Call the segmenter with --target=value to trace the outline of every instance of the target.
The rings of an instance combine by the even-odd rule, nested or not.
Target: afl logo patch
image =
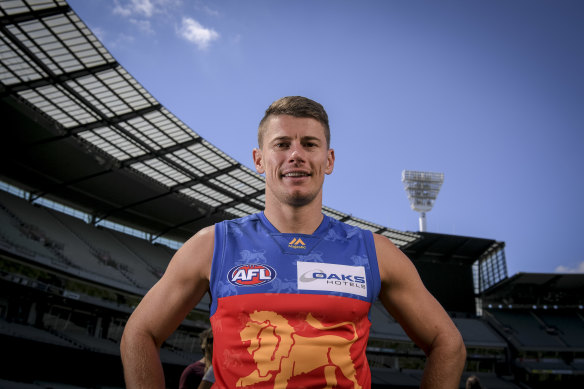
[[[237,286],[256,286],[268,283],[275,279],[276,273],[272,267],[260,264],[247,264],[234,267],[229,271],[227,276],[230,283]]]

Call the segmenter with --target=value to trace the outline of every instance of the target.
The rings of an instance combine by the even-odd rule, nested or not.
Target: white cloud
[[[113,10],[113,13],[118,15],[125,16],[125,17],[130,15],[132,12],[130,8],[128,7],[124,7],[116,0],[115,2],[115,6]]]
[[[203,50],[207,48],[211,42],[219,38],[219,34],[212,29],[207,28],[203,27],[200,23],[193,19],[185,16],[182,20],[182,24],[178,32],[180,36],[189,41],[195,44],[198,48]]]
[[[154,33],[154,31],[151,26],[151,24],[149,20],[139,20],[131,18],[130,20],[129,18],[130,23],[134,24],[135,25],[141,30],[147,33]]]
[[[219,11],[218,11],[207,6],[203,6],[203,11],[209,15],[212,16],[218,16],[220,15]]]
[[[116,1],[116,4],[113,10],[113,13],[119,15],[126,17],[130,15],[131,15],[132,11],[128,8],[123,7],[118,3]]]
[[[130,0],[130,2],[123,5],[117,0],[115,0],[115,6],[113,11],[115,15],[116,14],[126,17],[131,15],[138,14],[147,17],[151,17],[155,10],[154,6],[150,0]]]
[[[561,265],[557,267],[556,266],[555,272],[558,273],[584,273],[584,260],[575,266],[574,268],[570,267]]]

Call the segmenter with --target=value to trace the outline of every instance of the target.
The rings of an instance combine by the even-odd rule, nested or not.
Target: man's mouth
[[[289,172],[283,174],[282,177],[306,177],[310,176],[310,174],[305,172]]]

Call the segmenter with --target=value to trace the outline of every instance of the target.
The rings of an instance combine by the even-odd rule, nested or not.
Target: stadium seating
[[[47,237],[42,230],[33,224],[29,224],[28,220],[35,220],[33,219],[23,219],[14,211],[16,207],[10,206],[8,199],[13,196],[7,195],[0,191],[0,240],[4,240],[8,245],[12,246],[16,250],[32,257],[41,256],[55,262],[63,261],[49,247]]]
[[[571,366],[580,374],[584,374],[584,358],[576,358],[572,361]]]
[[[378,385],[390,385],[393,387],[408,387],[415,388],[419,387],[420,383],[420,379],[398,370],[385,368],[371,368],[372,379],[372,383]]]
[[[553,331],[566,343],[567,347],[584,349],[584,338],[582,335],[584,331],[584,318],[574,312],[565,312],[541,311],[535,314]]]
[[[524,368],[529,371],[550,372],[566,372],[570,374],[573,372],[574,368],[562,360],[558,358],[543,358],[539,359],[519,358],[516,362],[520,367]]]
[[[478,346],[482,347],[505,348],[506,344],[504,340],[491,328],[490,328],[486,322],[477,318],[452,318],[455,324],[463,337],[464,341],[467,346]]]
[[[147,270],[142,260],[138,259],[132,252],[123,246],[111,236],[108,232],[90,225],[76,218],[60,213],[52,211],[52,214],[70,231],[87,246],[87,254],[80,258],[83,262],[84,266],[90,266],[93,271],[114,276],[141,289],[149,289],[158,279]]]
[[[175,251],[163,245],[153,245],[145,240],[112,230],[107,231],[111,235],[128,249],[134,253],[134,255],[144,262],[148,268],[157,273],[156,276],[157,278],[161,277]]]
[[[41,386],[33,383],[29,383],[17,382],[8,380],[0,379],[0,388],[5,389],[41,389],[45,388],[45,386]]]
[[[111,231],[92,226],[74,217],[38,206],[34,206],[24,200],[0,190],[0,238],[18,249],[28,252],[30,256],[42,256],[53,262],[60,262],[66,267],[70,267],[146,291],[159,279],[172,255],[172,250],[156,246],[142,240]],[[30,233],[26,234],[22,231],[26,228]]]
[[[33,340],[39,342],[48,343],[60,346],[76,348],[82,348],[56,335],[44,330],[27,325],[12,322],[8,322],[0,318],[0,334],[26,339]]]
[[[56,263],[61,263],[72,270],[83,270],[84,272],[97,274],[102,277],[126,284],[130,283],[118,272],[98,261],[91,249],[79,237],[73,230],[65,225],[61,220],[68,220],[77,227],[87,224],[70,216],[31,205],[24,200],[7,193],[0,191],[0,213],[4,218],[5,222],[2,230],[16,247],[25,247],[37,254],[45,257]],[[22,233],[18,234],[17,226],[22,224],[34,227],[35,237],[28,237]],[[52,251],[47,248],[46,242],[57,242],[58,248]],[[62,255],[57,255],[54,251],[59,251]]]
[[[501,330],[509,336],[509,340],[521,347],[527,347],[543,349],[560,349],[566,346],[555,334],[546,331],[546,326],[537,317],[532,311],[508,310],[490,310],[489,312],[499,326]]]

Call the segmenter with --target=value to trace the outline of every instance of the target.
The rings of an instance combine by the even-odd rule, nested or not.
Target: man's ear
[[[265,171],[265,169],[263,165],[263,157],[261,149],[255,148],[254,148],[252,152],[252,156],[256,170],[259,174],[263,174]]]
[[[325,171],[326,174],[329,175],[333,172],[334,165],[335,159],[334,149],[329,149],[327,152],[327,165]]]

